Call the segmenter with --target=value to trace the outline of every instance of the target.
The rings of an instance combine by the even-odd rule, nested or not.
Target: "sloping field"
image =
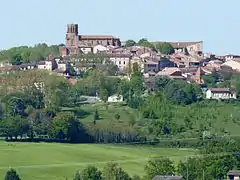
[[[162,148],[142,146],[112,145],[86,144],[76,144],[34,143],[10,143],[0,142],[0,179],[2,179],[7,171],[10,167],[15,168],[22,178],[24,180],[59,180],[72,177],[76,170],[80,170],[87,165],[95,165],[101,168],[106,162],[115,161],[131,175],[136,174],[142,175],[143,173],[144,166],[149,158],[168,156],[175,161],[178,161],[186,156],[195,154],[195,150],[187,149],[178,149]]]

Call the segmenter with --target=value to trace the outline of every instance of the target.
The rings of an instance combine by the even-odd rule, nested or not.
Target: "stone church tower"
[[[80,53],[78,51],[78,43],[79,39],[78,32],[78,25],[76,24],[68,24],[67,26],[66,41],[66,46],[69,50],[71,53],[72,54],[76,54]]]

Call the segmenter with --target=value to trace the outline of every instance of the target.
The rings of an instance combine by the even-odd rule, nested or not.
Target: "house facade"
[[[110,49],[100,44],[97,45],[96,44],[93,48],[93,53],[95,54],[99,52],[105,52],[109,50]]]
[[[177,66],[174,62],[169,59],[165,57],[160,57],[158,61],[158,64],[159,70],[162,70],[167,67],[177,67]]]
[[[228,175],[228,180],[240,180],[240,170],[232,170],[228,172],[227,177]]]
[[[117,65],[120,71],[126,70],[127,66],[128,67],[131,60],[131,55],[129,54],[108,54],[109,59],[116,65]]]
[[[232,91],[228,88],[211,88],[207,90],[206,93],[206,99],[235,99],[237,98],[236,94],[237,93]]]
[[[149,60],[145,62],[144,65],[144,73],[153,72],[158,72],[158,68],[159,70],[158,66],[158,62],[153,61]]]

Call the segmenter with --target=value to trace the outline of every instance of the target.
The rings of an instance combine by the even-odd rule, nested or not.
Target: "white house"
[[[95,54],[99,52],[105,52],[109,50],[110,49],[100,44],[97,45],[96,44],[93,48],[93,53]]]
[[[53,62],[50,60],[45,60],[47,61],[42,61],[38,62],[37,67],[39,69],[43,69],[47,70],[52,71],[53,67]]]
[[[80,47],[80,50],[85,54],[91,53],[93,50],[93,48],[91,47]]]
[[[206,92],[206,99],[234,99],[238,98],[236,96],[236,92],[231,91],[229,88],[209,88]]]
[[[108,97],[108,102],[123,102],[123,96],[121,95],[115,95]]]

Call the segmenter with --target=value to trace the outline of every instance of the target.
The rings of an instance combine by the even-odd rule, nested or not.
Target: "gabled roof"
[[[231,92],[230,88],[209,88],[208,90],[212,91],[210,92],[219,93],[231,93]]]
[[[176,72],[183,72],[178,68],[173,67],[171,68],[166,68],[161,71],[158,72],[157,75],[162,76],[170,76]]]
[[[240,170],[230,170],[227,175],[229,175],[240,176]]]

